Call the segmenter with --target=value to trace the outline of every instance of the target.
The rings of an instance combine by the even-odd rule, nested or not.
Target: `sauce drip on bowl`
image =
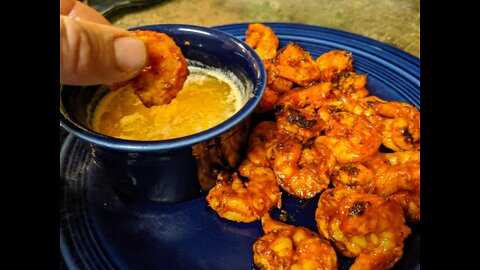
[[[189,67],[190,74],[183,88],[170,104],[146,108],[131,89],[123,88],[108,93],[100,102],[94,112],[92,121],[93,129],[97,132],[117,138],[142,141],[173,139],[197,133],[206,130],[219,124],[226,120],[241,108],[245,102],[245,98],[239,86],[238,79],[230,74],[226,74],[217,70],[197,67]]]

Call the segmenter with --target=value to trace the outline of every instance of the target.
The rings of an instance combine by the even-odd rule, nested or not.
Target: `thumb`
[[[81,85],[110,84],[130,79],[143,69],[146,63],[147,56],[145,44],[127,30],[107,25],[93,23],[60,15],[60,84]]]

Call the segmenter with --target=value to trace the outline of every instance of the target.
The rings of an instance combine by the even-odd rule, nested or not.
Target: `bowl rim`
[[[72,119],[65,110],[63,104],[61,97],[62,85],[60,85],[60,123],[67,131],[84,140],[102,148],[123,152],[151,153],[156,152],[162,152],[189,147],[216,137],[235,127],[248,118],[260,101],[266,87],[266,71],[263,62],[255,50],[240,39],[234,36],[219,30],[213,28],[186,24],[152,24],[129,28],[128,30],[151,30],[161,32],[157,30],[164,29],[182,31],[186,31],[216,36],[223,40],[227,40],[235,44],[249,54],[254,61],[252,65],[258,67],[256,71],[256,80],[252,82],[253,90],[257,90],[256,94],[252,95],[239,111],[223,122],[213,127],[198,133],[178,138],[154,141],[138,141],[111,137],[91,130],[81,125]],[[83,87],[81,86],[67,86],[70,87]]]

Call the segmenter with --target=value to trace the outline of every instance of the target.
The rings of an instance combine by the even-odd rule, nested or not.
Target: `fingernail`
[[[116,61],[118,68],[122,71],[130,73],[131,72],[137,72],[145,66],[146,62],[146,48],[144,43],[140,39],[132,37],[125,36],[114,39],[114,48]]]

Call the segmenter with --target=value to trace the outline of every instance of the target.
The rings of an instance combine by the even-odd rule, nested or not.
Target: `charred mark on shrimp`
[[[348,215],[349,217],[353,217],[363,215],[363,213],[367,210],[371,203],[368,201],[362,202],[364,201],[356,201],[349,210],[349,214]]]
[[[415,140],[412,135],[408,130],[409,129],[402,129],[401,132],[402,136],[404,136],[406,142],[411,144],[415,143]]]
[[[361,169],[359,169],[355,167],[347,166],[345,166],[340,169],[340,170],[344,171],[351,175],[358,175],[358,174],[360,170]]]
[[[317,121],[314,119],[310,120],[306,120],[306,117],[300,113],[300,111],[295,109],[289,108],[288,109],[289,113],[290,113],[287,118],[288,122],[289,122],[298,126],[302,128],[306,128],[308,129],[312,128],[314,124],[316,124]]]
[[[277,104],[274,108],[274,113],[280,112],[283,111],[283,110],[285,106],[284,104]]]

